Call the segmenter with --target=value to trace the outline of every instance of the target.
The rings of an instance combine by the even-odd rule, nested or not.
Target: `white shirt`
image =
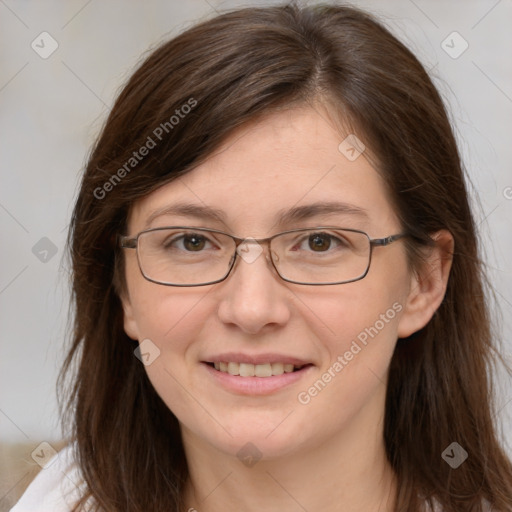
[[[53,457],[37,475],[20,499],[10,512],[70,512],[81,494],[79,490],[80,480],[80,473],[74,460],[73,445],[68,445]]]

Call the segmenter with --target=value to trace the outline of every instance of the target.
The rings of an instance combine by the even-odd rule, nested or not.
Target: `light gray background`
[[[80,175],[90,147],[120,87],[148,48],[174,35],[200,19],[210,18],[215,11],[256,2],[183,1],[87,0],[29,2],[0,0],[0,147],[1,163],[0,209],[1,236],[0,297],[0,440],[10,442],[54,441],[61,438],[56,405],[55,382],[65,349],[65,327],[69,300],[67,263],[62,259],[67,227]],[[471,180],[477,220],[503,320],[499,333],[504,342],[503,353],[512,354],[512,257],[512,171],[512,31],[512,4],[510,0],[451,1],[401,0],[360,0],[352,3],[376,13],[415,53],[430,71],[448,104]],[[512,392],[510,380],[500,377],[499,416],[505,438],[512,439]],[[44,60],[30,46],[46,30],[60,45],[52,55]],[[43,263],[31,250],[42,237],[48,237],[59,252]],[[470,47],[456,59],[446,53],[441,45],[445,39],[455,53],[464,43],[457,35],[446,38],[456,30]]]

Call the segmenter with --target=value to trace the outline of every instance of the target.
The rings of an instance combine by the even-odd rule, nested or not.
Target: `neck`
[[[288,456],[272,459],[263,458],[250,468],[246,466],[237,458],[218,450],[203,440],[193,436],[189,430],[182,429],[190,475],[185,494],[186,510],[194,509],[198,512],[215,512],[219,510],[233,510],[277,512],[297,510],[331,512],[389,512],[393,510],[396,487],[396,478],[386,457],[382,432],[383,421],[367,413],[363,409],[356,420],[341,433],[325,438],[324,442],[312,444],[308,448],[298,449]]]

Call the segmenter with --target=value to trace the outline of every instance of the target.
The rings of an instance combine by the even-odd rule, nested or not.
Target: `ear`
[[[403,312],[398,325],[398,337],[403,338],[407,337],[423,328],[429,322],[440,305],[445,295],[448,280],[453,258],[454,240],[452,234],[447,230],[441,230],[431,235],[436,244],[430,251],[420,269],[411,276],[410,287]]]
[[[139,340],[139,334],[137,321],[136,321],[132,305],[126,292],[121,297],[121,301],[123,309],[124,321],[124,329],[127,335],[131,338],[135,340]]]

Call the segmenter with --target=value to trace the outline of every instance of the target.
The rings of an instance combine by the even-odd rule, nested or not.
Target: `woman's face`
[[[147,358],[146,372],[159,395],[179,420],[184,439],[208,445],[229,454],[275,457],[312,449],[341,435],[362,435],[382,426],[387,370],[398,337],[407,335],[405,302],[412,287],[402,240],[388,246],[374,248],[370,270],[364,279],[346,284],[327,286],[305,286],[281,281],[269,261],[267,247],[255,259],[239,257],[228,279],[213,285],[186,288],[158,285],[143,278],[138,266],[135,251],[126,250],[127,296],[123,298],[126,334],[146,344],[141,347]],[[366,231],[371,238],[381,238],[401,231],[380,177],[363,155],[349,149],[323,111],[304,108],[270,115],[259,122],[240,129],[222,148],[196,169],[147,196],[131,208],[127,233],[132,236],[147,228],[180,225],[218,229],[243,238],[263,238],[289,229],[330,225]],[[280,225],[277,216],[292,209],[322,202],[349,204],[353,211],[322,212]],[[146,224],[151,215],[177,203],[211,208],[222,214],[223,219],[161,213]],[[251,371],[251,362],[260,375],[273,371],[276,376],[237,376],[216,369],[212,363],[230,363],[231,373]],[[305,365],[300,371],[282,373],[286,364]],[[313,250],[305,242],[303,250]]]

